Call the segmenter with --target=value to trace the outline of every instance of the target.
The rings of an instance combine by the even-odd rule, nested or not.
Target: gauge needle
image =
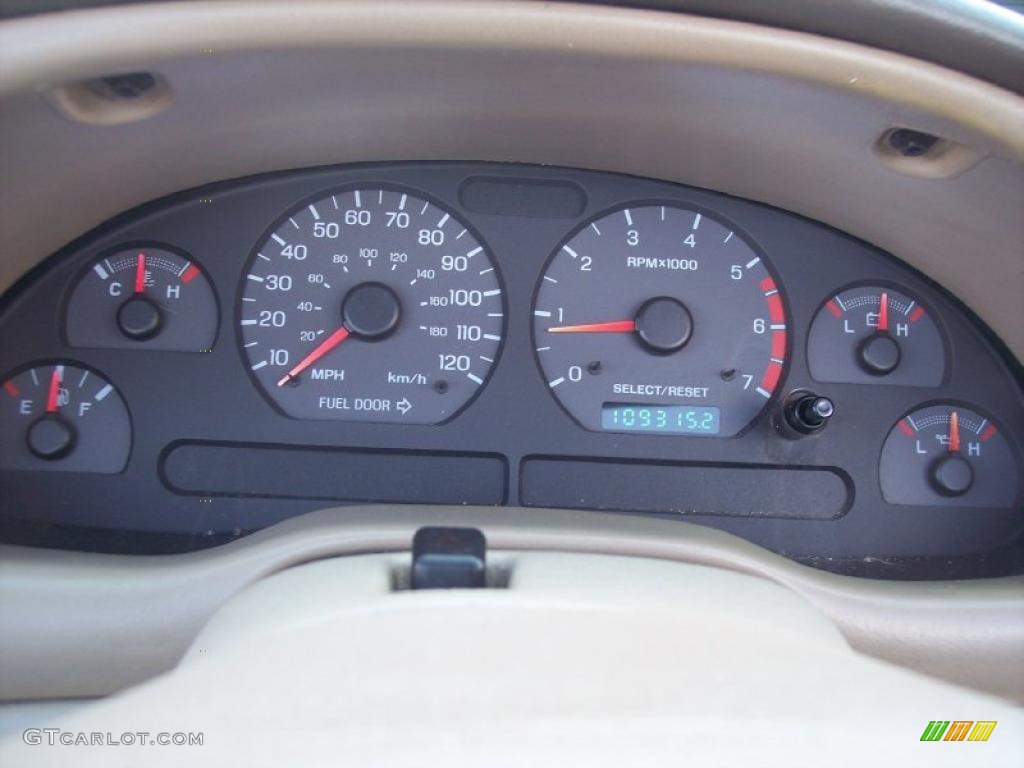
[[[950,416],[949,427],[949,452],[955,453],[960,451],[960,434],[958,412],[952,411]]]
[[[614,321],[598,323],[552,327],[546,329],[550,333],[627,333],[636,331],[636,324],[634,320],[626,320],[622,321]]]
[[[315,363],[339,345],[349,337],[351,333],[342,326],[330,335],[277,382],[277,386],[283,386],[296,378],[307,368]]]
[[[881,292],[879,315],[877,330],[880,332],[888,332],[889,328],[889,317],[888,296],[887,292]]]
[[[137,294],[143,294],[145,291],[145,282],[146,270],[145,261],[146,261],[144,252],[137,255],[134,292]]]
[[[61,381],[61,367],[55,366],[51,376],[50,383],[45,411],[48,413],[57,413],[59,406],[59,392]]]

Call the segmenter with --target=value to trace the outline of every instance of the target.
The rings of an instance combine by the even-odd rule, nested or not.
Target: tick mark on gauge
[[[480,275],[483,275],[489,273],[493,271],[493,267],[489,267],[485,269],[484,269],[479,272]]]
[[[494,289],[492,290],[485,291],[481,294],[485,297],[489,297],[501,294],[501,289]]]
[[[563,245],[561,249],[567,252],[573,259],[578,258],[577,252],[567,245]]]
[[[500,341],[500,337],[496,335],[492,334],[483,334],[482,338],[489,340],[496,341]]]
[[[479,385],[483,384],[483,380],[476,375],[470,372],[466,374],[467,378],[468,378],[475,383]]]
[[[272,239],[280,245],[283,246],[287,245],[286,241],[279,236],[274,232],[271,236]]]
[[[565,381],[564,377],[559,377],[554,380],[549,382],[549,387],[554,388],[561,384]]]
[[[591,223],[591,227],[595,232],[598,236],[601,236],[601,232],[599,228],[597,227],[596,223]]]
[[[478,246],[470,251],[465,255],[470,258],[471,258],[483,250],[482,246]]]
[[[443,227],[450,217],[449,213],[445,213],[443,217],[437,222],[436,227],[439,228]],[[424,211],[425,213],[425,208]]]
[[[309,204],[308,208],[315,220],[320,220],[320,216],[317,210],[313,204]]]
[[[251,370],[258,370],[264,368],[269,363],[265,360],[255,364],[251,366]]]
[[[289,220],[292,225],[297,229],[301,229],[300,225],[292,218],[290,216]]]

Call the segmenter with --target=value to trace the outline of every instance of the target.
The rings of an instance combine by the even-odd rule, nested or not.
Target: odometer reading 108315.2
[[[451,418],[482,388],[498,353],[504,328],[504,305],[500,281],[485,247],[454,214],[408,191],[375,187],[340,191],[303,204],[288,213],[259,244],[246,271],[238,313],[244,354],[256,382],[273,403],[294,418],[432,424]]]

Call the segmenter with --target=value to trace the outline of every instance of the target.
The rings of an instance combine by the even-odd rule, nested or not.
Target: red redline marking
[[[769,276],[761,281],[760,286],[762,292],[770,291],[776,289],[776,285],[774,279]]]
[[[911,322],[916,322],[922,318],[925,314],[925,310],[919,306],[911,313],[910,318]]]
[[[787,343],[787,333],[784,331],[772,331],[771,356],[778,359],[785,359]]]
[[[781,323],[785,322],[785,315],[783,305],[780,297],[777,293],[767,298],[770,317],[772,323]]]
[[[987,441],[997,434],[998,430],[994,424],[990,424],[983,433],[980,438],[983,443]]]
[[[901,420],[898,424],[899,430],[909,437],[914,437],[914,430],[905,420]]]
[[[842,311],[839,307],[834,300],[830,300],[826,303],[826,307],[834,317],[839,318],[842,316]]]
[[[198,268],[193,264],[182,274],[181,281],[186,284],[187,284],[193,280],[200,272]]]
[[[774,391],[779,381],[782,371],[782,365],[772,362],[767,368],[761,382],[761,387],[770,393]]]
[[[3,384],[4,390],[12,397],[17,397],[21,392],[13,381],[8,381]]]

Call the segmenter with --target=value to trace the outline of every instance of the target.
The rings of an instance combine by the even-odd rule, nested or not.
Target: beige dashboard
[[[5,21],[0,30],[0,290],[5,290],[66,243],[134,206],[192,187],[268,171],[370,161],[468,160],[539,164],[609,171],[683,183],[758,201],[829,224],[895,255],[951,292],[987,323],[1018,360],[1024,359],[1024,104],[1022,96],[932,63],[808,34],[672,13],[533,2],[239,2],[230,0],[114,7]],[[1019,658],[1024,642],[1024,581],[1019,577],[974,582],[891,585],[824,574],[775,558],[726,535],[653,521],[602,519],[578,513],[403,508],[343,514],[333,509],[265,531],[225,551],[145,558],[5,547],[0,575],[0,663],[5,669],[0,700],[104,696],[163,673],[188,654],[206,621],[235,595],[277,572],[336,555],[403,552],[417,518],[484,527],[500,552],[561,551],[698,563],[755,575],[796,593],[828,622],[802,617],[812,635],[988,695],[1024,700]],[[105,74],[153,71],[161,84],[152,98],[127,104],[97,95],[82,83]],[[886,132],[903,126],[941,137],[936,150],[915,158],[896,156],[883,144]],[[178,623],[170,634],[145,607],[162,604]],[[126,654],[114,642],[130,623],[135,650]],[[653,612],[669,610],[679,595],[668,590]],[[554,565],[540,560],[540,592]],[[921,684],[915,700],[943,695]],[[184,590],[200,590],[204,596],[186,605]],[[608,571],[630,573],[629,563],[617,562]],[[125,597],[124,585],[136,579],[137,592]],[[376,576],[394,563],[373,562]],[[19,657],[47,671],[31,673]],[[579,565],[601,571],[602,560]]]

